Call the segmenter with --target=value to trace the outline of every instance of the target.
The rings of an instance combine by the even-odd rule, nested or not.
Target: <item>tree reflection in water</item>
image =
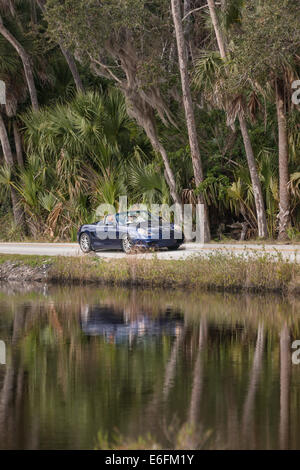
[[[149,291],[113,289],[69,288],[45,288],[33,287],[22,292],[18,287],[9,285],[0,288],[0,336],[7,344],[7,365],[0,365],[0,448],[18,448],[92,448],[96,446],[115,448],[149,447],[158,448],[300,448],[300,412],[298,408],[300,369],[291,365],[291,341],[300,338],[298,317],[299,300],[273,297],[242,296],[174,291]]]

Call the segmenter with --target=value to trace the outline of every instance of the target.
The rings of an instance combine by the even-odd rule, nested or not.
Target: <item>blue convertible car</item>
[[[85,253],[92,251],[117,249],[115,250],[122,250],[128,254],[132,252],[134,248],[138,247],[143,248],[167,248],[170,250],[176,250],[182,245],[184,238],[181,228],[169,223],[163,222],[162,218],[153,215],[146,211],[130,211],[113,215],[107,215],[103,221],[81,226],[78,232],[78,240],[81,250]]]

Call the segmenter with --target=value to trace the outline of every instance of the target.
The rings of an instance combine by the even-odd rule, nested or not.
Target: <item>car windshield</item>
[[[156,216],[147,211],[129,211],[131,212],[117,214],[117,218],[119,223],[123,225],[130,224],[135,224],[149,222],[153,221],[154,222],[158,222],[159,218]]]

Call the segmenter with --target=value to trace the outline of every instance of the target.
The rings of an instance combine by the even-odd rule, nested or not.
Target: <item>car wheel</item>
[[[88,252],[92,251],[91,244],[91,240],[89,234],[85,233],[83,233],[80,237],[80,242],[79,240],[81,250],[85,253],[90,253]]]
[[[167,248],[169,249],[167,250],[171,251],[175,251],[179,249],[181,245],[174,245]]]
[[[123,250],[126,254],[130,254],[131,253],[133,248],[133,244],[129,236],[127,234],[122,240],[122,248]]]

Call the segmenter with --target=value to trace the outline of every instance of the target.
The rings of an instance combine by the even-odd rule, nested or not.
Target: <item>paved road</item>
[[[155,256],[161,259],[185,259],[191,256],[206,255],[220,251],[232,253],[237,255],[242,254],[247,257],[253,255],[257,252],[265,251],[273,255],[280,253],[284,259],[300,262],[300,245],[262,245],[222,244],[210,244],[202,245],[194,243],[187,243],[181,247],[178,251],[174,252],[163,251],[157,252],[153,255],[152,253],[133,255],[138,257],[148,259]],[[73,243],[67,243],[63,244],[57,243],[0,243],[0,253],[5,254],[39,255],[52,256],[77,256],[82,255],[78,245]],[[122,258],[128,256],[121,252],[115,251],[109,252],[98,252],[97,255],[101,258],[107,259]]]

